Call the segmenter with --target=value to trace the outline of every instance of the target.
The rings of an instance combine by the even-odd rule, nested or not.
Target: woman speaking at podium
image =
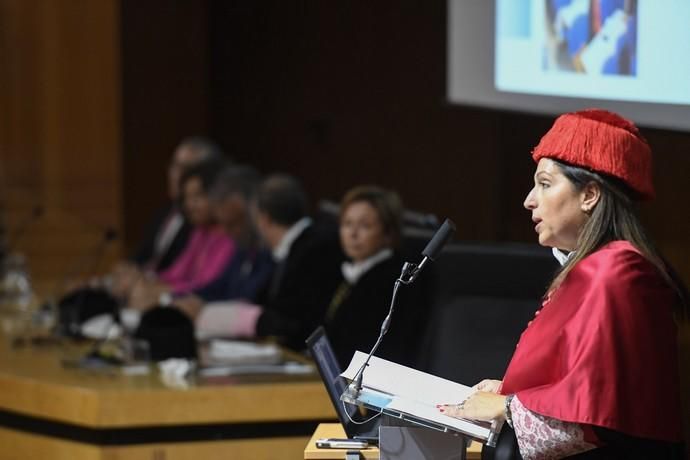
[[[578,458],[635,458],[656,459],[683,458],[680,389],[677,356],[676,322],[687,318],[687,292],[646,236],[635,211],[636,202],[653,198],[651,149],[634,124],[614,113],[592,109],[561,115],[531,154],[537,164],[533,187],[523,205],[531,213],[540,245],[552,247],[562,266],[546,292],[541,308],[522,334],[502,381],[485,380],[476,385],[477,391],[461,404],[438,406],[444,413],[457,417],[484,420],[505,419],[515,432],[504,430],[495,453],[497,459],[502,446],[513,452],[513,458],[535,459]]]

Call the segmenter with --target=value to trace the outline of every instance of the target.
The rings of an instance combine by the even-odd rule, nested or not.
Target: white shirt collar
[[[354,284],[369,270],[379,263],[393,256],[393,251],[389,248],[385,248],[361,262],[356,263],[347,261],[342,263],[341,270],[344,278],[349,284]]]
[[[553,257],[554,256],[561,266],[565,265],[568,261],[575,253],[574,251],[568,252],[566,253],[561,250],[557,248],[552,248]]]
[[[280,242],[272,251],[273,257],[278,263],[286,259],[290,251],[290,249],[295,240],[299,237],[306,228],[312,224],[312,219],[308,217],[304,217],[292,225],[283,236]]]

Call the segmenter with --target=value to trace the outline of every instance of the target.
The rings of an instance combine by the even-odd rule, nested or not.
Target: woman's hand
[[[194,295],[190,295],[182,298],[176,299],[173,303],[173,305],[186,314],[193,320],[196,319],[204,305],[204,301],[199,297]]]
[[[137,283],[144,275],[136,265],[125,262],[121,262],[114,267],[110,275],[110,280],[107,287],[112,295],[120,299],[127,299]]]
[[[502,384],[501,380],[484,379],[478,383],[473,386],[472,389],[482,391],[494,393],[498,393],[500,388]]]
[[[457,405],[447,404],[437,406],[441,412],[452,417],[457,418],[469,419],[483,421],[491,421],[505,418],[505,401],[506,397],[492,392],[482,391],[477,391],[471,395],[464,401]]]
[[[150,281],[145,279],[141,279],[136,282],[129,296],[127,307],[143,311],[148,310],[158,305],[161,294],[170,291],[169,287],[162,283],[155,281]]]

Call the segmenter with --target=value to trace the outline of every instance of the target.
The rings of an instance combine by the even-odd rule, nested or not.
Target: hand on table
[[[157,281],[153,281],[144,279],[140,279],[134,286],[129,296],[127,307],[143,311],[147,310],[158,305],[161,294],[169,292],[169,287],[166,285]]]
[[[109,282],[107,283],[110,293],[114,296],[121,299],[127,299],[139,280],[144,277],[144,273],[134,264],[126,262],[120,262],[114,267],[109,276]]]
[[[189,316],[192,320],[196,319],[202,309],[204,305],[204,301],[199,297],[194,295],[191,295],[180,298],[173,300],[173,306],[177,308]]]

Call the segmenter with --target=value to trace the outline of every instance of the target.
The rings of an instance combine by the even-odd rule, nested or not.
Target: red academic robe
[[[677,356],[676,328],[672,315],[673,306],[677,299],[675,292],[667,285],[654,266],[627,241],[616,241],[606,245],[577,264],[559,287],[544,304],[543,308],[523,333],[504,377],[501,393],[515,394],[527,408],[542,415],[565,421],[604,427],[632,436],[671,442],[681,441],[681,410]]]

